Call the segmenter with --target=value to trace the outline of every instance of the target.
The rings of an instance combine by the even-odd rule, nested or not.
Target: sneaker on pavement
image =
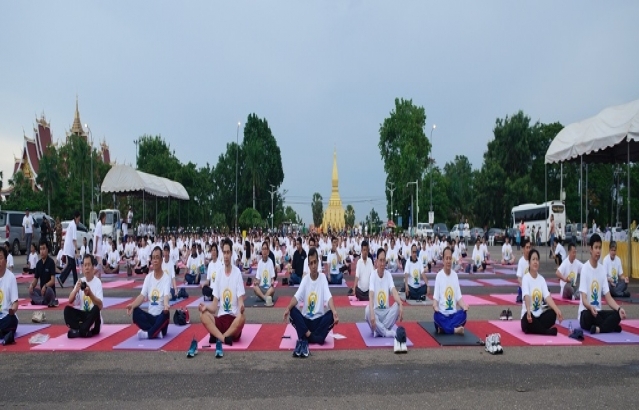
[[[272,296],[267,296],[265,302],[265,306],[267,307],[271,307],[275,304],[273,304],[273,300]]]
[[[217,339],[216,344],[216,348],[215,357],[218,358],[222,358],[223,356],[223,346],[221,341]]]
[[[513,320],[513,315],[511,309],[507,309],[506,314],[507,320]]]
[[[507,320],[507,312],[506,310],[502,310],[500,315],[499,318],[501,320]]]
[[[398,338],[394,338],[394,349],[393,347],[394,353],[402,353],[401,343],[396,339]]]
[[[189,350],[187,352],[187,358],[193,358],[198,353],[197,348],[197,342],[195,338],[193,338],[192,342],[191,342]]]
[[[141,329],[140,329],[137,334],[140,341],[141,340],[147,339],[149,338],[148,333],[148,332]]]
[[[301,349],[300,351],[301,355],[300,357],[306,358],[310,355],[309,348],[309,344],[307,340],[302,340],[301,345]]]
[[[47,320],[44,312],[40,311],[35,311],[32,316],[32,322],[37,323],[41,323]]]
[[[2,346],[11,345],[15,343],[15,335],[13,331],[9,331],[4,337],[2,340]]]
[[[300,340],[299,339],[296,343],[296,345],[295,349],[293,353],[293,357],[300,357],[301,355],[301,345],[302,341]]]

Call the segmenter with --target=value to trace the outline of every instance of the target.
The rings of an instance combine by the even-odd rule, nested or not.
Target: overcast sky
[[[61,140],[72,123],[77,93],[82,121],[88,123],[96,139],[106,138],[114,161],[132,163],[135,159],[134,139],[143,134],[162,134],[183,163],[214,164],[228,142],[235,140],[238,120],[243,123],[250,112],[266,118],[281,148],[288,201],[308,223],[312,222],[310,203],[313,192],[320,192],[327,202],[330,195],[333,147],[337,147],[341,200],[354,205],[358,222],[373,207],[385,214],[384,173],[378,146],[380,125],[400,96],[426,108],[428,134],[434,123],[434,154],[440,167],[460,153],[467,156],[475,168],[481,167],[486,144],[491,138],[495,119],[524,110],[534,121],[571,123],[594,115],[607,106],[639,99],[638,1],[544,1],[525,3],[502,2],[361,1],[176,2],[162,1],[66,1],[0,2],[0,166],[6,183],[12,171],[13,157],[21,154],[23,129],[31,137],[36,116],[44,112],[50,122],[55,140]]]

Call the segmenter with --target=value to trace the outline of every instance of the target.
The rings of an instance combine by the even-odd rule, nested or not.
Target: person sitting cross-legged
[[[262,257],[258,263],[255,281],[253,284],[254,292],[257,297],[263,301],[265,301],[267,306],[272,306],[272,300],[274,293],[275,271],[273,263],[269,256],[269,246],[267,241],[264,241],[261,246]]]
[[[16,315],[18,308],[18,289],[15,276],[7,267],[7,260],[8,252],[5,247],[0,247],[0,337],[2,345],[10,345],[15,343],[15,335],[18,325],[18,319]]]
[[[554,326],[557,319],[561,322],[563,319],[562,313],[556,305],[549,291],[544,277],[538,273],[539,265],[539,252],[535,249],[531,249],[529,253],[529,273],[522,278],[522,293],[523,299],[521,317],[521,328],[524,333],[529,334],[536,334],[556,336],[558,331]]]
[[[376,270],[370,275],[369,290],[369,302],[365,309],[365,318],[376,337],[394,337],[397,335],[393,329],[397,321],[403,321],[403,311],[402,302],[396,289],[390,272],[385,269],[386,262],[385,257],[385,251],[382,247],[377,250],[376,263]],[[392,295],[395,302],[391,307],[390,303],[390,295]]]
[[[200,284],[201,274],[201,259],[197,252],[197,247],[194,241],[191,248],[191,253],[188,259],[187,264],[188,271],[185,275],[185,281],[189,284]]]
[[[152,270],[146,275],[141,292],[132,303],[126,307],[127,313],[132,316],[132,320],[140,329],[138,332],[139,339],[150,339],[161,338],[166,335],[168,328],[170,318],[169,305],[169,300],[171,296],[171,277],[162,270],[163,251],[158,245],[152,250],[151,257],[151,264]],[[146,300],[148,300],[148,312],[146,312],[139,307]]]
[[[245,311],[244,300],[245,290],[241,271],[232,262],[232,250],[233,244],[229,238],[225,238],[221,243],[224,265],[223,271],[218,273],[212,286],[213,292],[213,300],[210,304],[200,303],[199,308],[201,322],[210,335],[209,341],[216,344],[216,357],[221,358],[223,354],[223,343],[229,345],[240,340],[245,320]],[[195,350],[193,345],[190,350]],[[197,348],[197,342],[194,347]]]
[[[602,242],[599,234],[593,234],[589,240],[590,254],[590,259],[583,264],[581,274],[579,290],[581,297],[578,313],[580,327],[584,330],[589,330],[592,334],[601,333],[622,332],[620,324],[621,320],[626,319],[626,311],[618,305],[610,293],[605,267],[598,263],[601,255],[601,246]],[[602,310],[602,299],[604,297],[608,305],[612,310]]]
[[[342,284],[343,280],[344,272],[349,268],[344,264],[344,260],[338,249],[338,242],[337,238],[333,236],[331,242],[332,247],[327,257],[327,259],[329,270],[327,277],[329,284]]]
[[[421,300],[425,300],[427,292],[427,277],[423,270],[423,265],[417,258],[417,247],[414,243],[410,249],[410,259],[406,262],[404,272],[404,288],[406,299]]]
[[[55,276],[56,272],[55,263],[49,256],[48,251],[48,244],[44,238],[39,243],[40,252],[40,259],[37,263],[35,269],[35,276],[28,289],[29,295],[32,305],[44,305],[52,307],[57,306],[55,283]],[[40,286],[37,288],[39,280]]]
[[[511,265],[514,261],[513,253],[511,243],[510,245],[510,240],[508,236],[507,237],[506,235],[504,244],[502,246],[502,257],[501,264],[504,265]]]
[[[325,274],[320,276],[318,269],[319,257],[316,247],[309,248],[308,258],[309,274],[304,276],[298,290],[292,298],[284,313],[284,321],[288,322],[290,314],[290,321],[296,329],[298,340],[293,355],[295,357],[309,357],[309,343],[323,344],[330,331],[339,321]],[[302,308],[298,310],[298,304],[302,302]]]
[[[467,318],[468,306],[463,299],[459,283],[458,275],[452,268],[452,250],[447,246],[443,251],[443,257],[444,265],[443,269],[438,272],[436,277],[433,298],[434,319],[435,327],[438,333],[453,334],[463,334]],[[461,309],[456,309],[458,305]]]
[[[483,251],[481,247],[482,245],[480,239],[477,239],[472,255],[473,265],[472,269],[474,273],[479,271],[480,272],[485,271],[486,267],[485,256]]]
[[[77,281],[69,296],[69,305],[65,306],[64,313],[64,320],[69,330],[67,334],[68,338],[75,338],[79,337],[86,338],[94,336],[100,333],[102,320],[101,315],[101,311],[103,307],[103,290],[101,280],[95,276],[95,271],[97,264],[96,260],[91,254],[86,254],[83,259],[82,266],[84,277]]]
[[[617,254],[617,245],[616,241],[610,241],[609,254],[603,259],[603,265],[606,271],[609,289],[612,296],[615,297],[629,297],[630,293],[627,288],[629,280],[624,274],[621,260]]]
[[[583,264],[576,258],[576,247],[574,243],[569,243],[567,248],[568,252],[568,258],[563,261],[556,271],[556,275],[560,280],[560,294],[563,299],[571,300],[575,299],[575,300],[579,299],[579,292],[577,286],[577,279],[581,272]]]

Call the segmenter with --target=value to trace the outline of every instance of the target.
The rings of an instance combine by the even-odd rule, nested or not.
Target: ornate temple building
[[[345,225],[345,211],[339,193],[339,187],[337,163],[337,155],[335,149],[333,158],[332,181],[332,188],[328,206],[325,212],[323,220],[322,229],[323,232],[328,232],[329,227],[332,231],[344,229]]]
[[[42,188],[37,185],[36,180],[38,174],[40,161],[49,146],[58,144],[54,143],[50,125],[43,113],[40,118],[36,118],[36,123],[33,129],[33,138],[30,138],[23,134],[23,149],[20,157],[14,157],[14,163],[12,179],[16,172],[21,171],[27,180],[31,181],[34,190],[39,190]],[[66,144],[70,135],[77,134],[87,140],[87,135],[81,123],[77,97],[74,120],[70,130],[66,132]],[[102,141],[98,150],[101,160],[106,163],[111,163],[109,148],[105,141]],[[13,188],[5,184],[6,188],[0,192],[1,195],[9,195]]]

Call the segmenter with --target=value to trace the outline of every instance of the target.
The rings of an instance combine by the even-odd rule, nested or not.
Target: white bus
[[[526,227],[526,236],[530,238],[532,232],[532,228],[535,227],[535,234],[541,227],[540,242],[545,243],[549,241],[550,218],[554,214],[554,219],[556,234],[555,236],[565,239],[566,216],[565,210],[565,206],[561,201],[557,200],[538,204],[525,204],[513,207],[511,212],[512,218],[512,228],[519,229],[522,219]]]

